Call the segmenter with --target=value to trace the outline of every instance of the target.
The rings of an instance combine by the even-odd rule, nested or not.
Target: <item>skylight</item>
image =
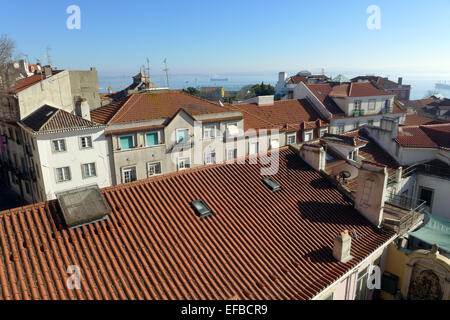
[[[200,200],[192,201],[191,204],[192,206],[198,215],[201,219],[206,218],[210,216],[213,216],[214,214],[211,210],[206,204],[203,200],[199,199]]]
[[[281,186],[272,178],[270,177],[266,177],[268,178],[264,178],[263,181],[273,192],[278,192],[282,190]]]

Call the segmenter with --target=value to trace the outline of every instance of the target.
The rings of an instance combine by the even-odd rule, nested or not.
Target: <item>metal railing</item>
[[[449,167],[447,167],[441,166],[443,167],[427,164],[421,164],[413,166],[412,166],[408,168],[403,171],[402,178],[406,178],[411,176],[416,173],[422,173],[440,176],[441,177],[450,178],[450,171]]]
[[[389,195],[385,202],[400,209],[394,211],[401,216],[395,223],[394,229],[396,232],[403,233],[408,231],[414,226],[418,225],[420,221],[422,221],[424,216],[423,212],[427,209],[427,205],[426,201],[421,200],[399,195]]]

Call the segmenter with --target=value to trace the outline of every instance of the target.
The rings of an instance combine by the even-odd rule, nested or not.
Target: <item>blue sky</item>
[[[233,0],[149,1],[131,0],[127,1],[83,0],[24,0],[3,2],[0,14],[0,34],[6,33],[17,42],[19,51],[28,54],[31,61],[38,57],[45,62],[45,48],[50,45],[53,64],[61,68],[84,69],[95,66],[105,75],[133,73],[145,62],[146,57],[150,57],[153,73],[161,73],[162,61],[167,58],[172,73],[274,72],[305,69],[350,72],[357,72],[450,74],[450,24],[448,18],[450,10],[450,0],[398,0],[392,1],[366,0],[330,0],[312,1],[290,0],[271,1],[265,0]],[[66,29],[67,7],[74,4],[81,8],[81,30],[70,30]],[[369,30],[366,26],[368,5],[374,5],[381,7],[381,30]]]

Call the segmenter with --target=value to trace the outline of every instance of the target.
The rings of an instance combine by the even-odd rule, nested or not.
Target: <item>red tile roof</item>
[[[320,119],[320,117],[311,104],[307,100],[304,99],[300,100],[285,100],[275,101],[274,105],[264,106],[259,106],[255,104],[248,104],[228,105],[231,109],[244,111],[244,130],[253,129],[271,128],[286,129],[297,131],[302,127],[306,127],[309,129],[326,126],[323,122],[315,122]]]
[[[417,114],[407,114],[405,120],[405,126],[427,125],[432,124],[439,124],[444,122],[440,121],[421,116]]]
[[[315,84],[307,85],[307,86],[310,90],[327,109],[329,112],[333,114],[333,115],[344,114],[344,113],[340,108],[333,100],[329,95],[332,91],[333,90],[333,86],[329,83],[325,83],[321,84]]]
[[[396,142],[405,147],[414,148],[412,147],[423,148],[444,148],[446,149],[450,148],[450,123],[443,124],[428,125],[414,126],[406,126],[400,128]]]
[[[296,75],[291,77],[287,80],[287,84],[298,84],[302,82],[307,82],[308,77],[304,76],[300,76]]]
[[[167,91],[165,92],[154,92],[135,94],[115,102],[110,105],[99,108],[91,112],[91,117],[93,121],[106,124],[124,123],[160,119],[166,119],[172,117],[181,109],[193,116],[195,115],[219,113],[227,112],[220,105],[193,96],[179,91]]]
[[[260,161],[256,164],[213,165],[101,190],[112,210],[109,219],[75,229],[66,229],[63,225],[56,200],[0,213],[0,299],[231,299],[310,299],[344,275],[378,248],[394,237],[394,232],[372,226],[331,183],[304,163],[286,147],[280,150],[280,169],[273,177],[284,189],[274,194],[262,183],[260,171],[264,165]],[[331,254],[334,240],[343,230],[355,230],[360,237],[353,239],[351,253],[355,258],[345,264],[336,261]],[[68,278],[67,267],[75,264],[81,268],[81,290],[67,290],[66,283]],[[202,198],[216,215],[201,221],[191,207],[190,202]]]
[[[15,86],[11,87],[8,91],[13,94],[16,94],[36,84],[45,79],[45,76],[42,74],[36,74],[38,75],[33,75],[29,77],[22,79],[17,82]]]
[[[369,82],[357,83],[352,82],[350,83],[345,83],[338,85],[334,86],[331,92],[330,91],[330,96],[343,97],[360,97],[375,96],[392,95],[392,93],[376,88],[373,84]]]

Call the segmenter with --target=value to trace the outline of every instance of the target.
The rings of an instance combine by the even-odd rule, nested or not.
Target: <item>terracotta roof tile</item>
[[[182,92],[173,90],[164,92],[153,92],[134,94],[111,104],[92,111],[91,116],[93,121],[107,124],[136,122],[141,121],[172,118],[181,108],[192,116],[205,114],[222,113],[227,110],[217,104],[207,101]]]
[[[307,86],[310,90],[327,109],[328,111],[334,115],[343,114],[345,113],[340,109],[340,108],[333,100],[329,95],[332,91],[334,86],[329,83],[324,83],[322,84],[315,84],[307,85]]]
[[[261,181],[261,161],[256,164],[215,165],[101,190],[113,211],[107,220],[73,229],[63,227],[57,201],[52,201],[0,213],[0,299],[195,299],[310,299],[334,282],[394,236],[393,232],[373,226],[354,209],[352,204],[325,178],[311,169],[286,147],[280,150],[280,169],[273,177],[284,190],[274,194]],[[356,258],[345,264],[336,261],[331,254],[334,238],[344,230],[354,230],[360,237],[353,239],[351,253]],[[81,290],[68,290],[66,283],[68,279],[67,266],[75,265],[81,268]],[[200,220],[191,207],[190,202],[202,198],[216,215],[206,220]]]
[[[45,79],[45,76],[42,74],[36,74],[18,81],[15,86],[11,87],[8,91],[13,94],[16,94],[36,84]]]
[[[444,122],[436,120],[421,116],[417,114],[407,114],[405,120],[405,126],[427,125],[433,124],[437,124],[444,123]]]
[[[430,148],[450,148],[450,123],[446,123],[442,124],[427,125],[415,126],[406,126],[400,128],[396,142],[405,147]]]
[[[333,89],[330,93],[330,96],[343,97],[360,97],[389,95],[393,95],[392,93],[376,88],[372,83],[368,82],[364,82],[358,83],[353,82],[349,83],[344,83],[333,87]]]

